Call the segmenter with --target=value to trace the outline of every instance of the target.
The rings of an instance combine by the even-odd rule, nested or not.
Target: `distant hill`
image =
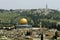
[[[11,23],[9,22],[18,23],[19,21],[19,19],[24,17],[28,19],[28,24],[31,24],[36,26],[40,24],[40,21],[45,21],[54,22],[58,23],[56,22],[60,22],[60,11],[52,9],[18,9],[14,10],[12,9],[8,10],[0,9],[0,23],[3,22],[4,23],[8,23],[6,22]]]

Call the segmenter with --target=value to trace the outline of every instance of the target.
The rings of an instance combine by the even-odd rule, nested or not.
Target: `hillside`
[[[18,9],[14,10],[12,9],[8,10],[0,9],[0,23],[11,23],[11,22],[16,24],[17,23],[19,22],[19,19],[24,17],[28,19],[28,24],[34,25],[35,26],[39,26],[40,22],[44,21],[44,22],[48,23],[46,22],[51,22],[55,23],[60,22],[60,11],[52,9]]]

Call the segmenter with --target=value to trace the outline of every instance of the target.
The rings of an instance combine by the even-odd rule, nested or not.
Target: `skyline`
[[[0,9],[34,9],[41,8],[45,8],[46,4],[47,4],[49,9],[56,9],[60,10],[60,6],[59,3],[60,5],[60,0],[0,0]]]

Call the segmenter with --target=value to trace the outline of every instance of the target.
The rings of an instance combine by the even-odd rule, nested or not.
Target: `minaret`
[[[40,28],[42,28],[42,23],[40,21]]]

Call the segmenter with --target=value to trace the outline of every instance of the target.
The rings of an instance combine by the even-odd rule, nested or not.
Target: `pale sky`
[[[48,6],[48,8],[56,9],[60,10],[60,0],[0,0],[0,9],[25,9],[38,8],[45,8],[46,2]]]

